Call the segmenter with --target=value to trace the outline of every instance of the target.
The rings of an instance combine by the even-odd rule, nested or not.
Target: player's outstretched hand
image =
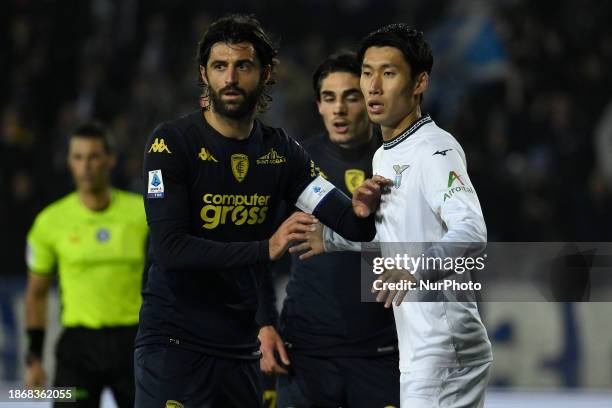
[[[260,360],[260,367],[262,372],[268,374],[279,374],[284,375],[288,374],[288,371],[280,365],[275,356],[275,351],[277,352],[282,363],[287,367],[290,363],[282,339],[274,327],[270,325],[259,328],[260,329],[258,337],[260,341],[260,350],[262,354],[262,358]]]
[[[395,284],[404,281],[415,281],[415,279],[409,271],[405,270],[389,269],[384,272],[377,280],[382,282],[379,285],[384,288],[381,290],[376,290],[373,286],[372,293],[378,292],[376,299],[377,302],[384,302],[384,307],[389,308],[393,305],[394,301],[396,306],[400,306],[407,294],[409,290],[389,290],[387,286],[383,286],[383,284]]]
[[[376,175],[370,179],[366,179],[353,193],[352,201],[354,213],[359,217],[366,218],[371,214],[376,212],[380,203],[381,195],[389,192],[389,188],[393,185],[393,181],[378,175]]]
[[[300,260],[304,260],[321,253],[325,252],[323,241],[323,225],[320,223],[316,223],[314,231],[310,231],[305,233],[307,239],[303,242],[289,248],[289,253],[298,253],[302,252],[299,257]]]
[[[287,250],[289,246],[292,242],[307,240],[306,232],[311,232],[315,230],[315,225],[318,221],[314,216],[301,212],[295,212],[282,223],[277,230],[269,240],[269,254],[271,260],[279,260]]]
[[[46,374],[42,365],[42,362],[38,360],[33,360],[29,365],[26,371],[25,384],[27,388],[32,389],[43,387],[46,385]]]

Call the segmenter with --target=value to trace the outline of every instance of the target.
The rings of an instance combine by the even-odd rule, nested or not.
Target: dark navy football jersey
[[[281,315],[280,328],[283,339],[291,344],[293,349],[314,355],[345,356],[358,356],[384,354],[397,351],[397,341],[393,313],[379,304],[361,302],[360,272],[361,256],[356,252],[337,252],[322,254],[301,262],[296,254],[292,256],[291,276],[287,288],[287,294]],[[375,136],[370,143],[356,149],[344,149],[334,144],[325,135],[309,139],[304,144],[304,148],[320,169],[322,176],[349,195],[367,178],[372,177],[372,156],[381,143]]]
[[[281,130],[269,127],[256,120],[250,135],[246,140],[234,140],[223,136],[209,125],[200,111],[162,124],[149,136],[144,157],[145,206],[151,237],[150,266],[143,294],[139,331],[136,344],[168,343],[199,350],[214,355],[237,357],[258,357],[258,326],[255,321],[259,280],[269,261],[268,239],[272,234],[274,217],[280,202],[284,200],[293,205],[302,191],[317,177],[316,167],[302,148]]]

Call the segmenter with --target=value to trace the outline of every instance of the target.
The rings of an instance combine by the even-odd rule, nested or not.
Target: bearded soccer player
[[[361,302],[360,282],[354,276],[359,273],[361,258],[358,253],[345,252],[329,254],[303,261],[296,256],[292,257],[291,273],[280,321],[280,336],[273,326],[265,326],[260,330],[263,372],[278,374],[277,403],[278,407],[374,407],[399,406],[399,382],[397,340],[392,313],[376,304]],[[368,118],[364,99],[359,86],[361,68],[353,52],[341,52],[332,55],[322,62],[313,74],[313,88],[317,107],[325,125],[326,133],[306,140],[304,147],[320,167],[324,177],[350,195],[367,178],[372,176],[371,161],[374,153],[380,145],[379,136],[373,134],[373,128]],[[275,360],[274,349],[289,366],[284,368]],[[286,350],[280,337],[288,344]]]
[[[262,275],[271,261],[279,259],[291,242],[303,239],[319,220],[351,240],[372,239],[375,234],[374,216],[362,218],[354,214],[368,208],[374,210],[380,199],[380,189],[376,183],[369,183],[371,195],[351,200],[318,174],[316,167],[306,152],[282,130],[264,125],[256,116],[267,107],[277,51],[269,36],[252,16],[232,15],[213,22],[198,45],[199,78],[204,88],[204,100],[209,101],[203,110],[161,124],[151,134],[145,148],[144,175],[146,184],[145,209],[150,230],[152,258],[145,287],[135,351],[136,407],[180,406],[189,407],[261,407],[262,401],[258,336],[259,327],[270,324],[265,313],[256,320]],[[273,232],[274,215],[283,199],[306,213],[294,213]]]
[[[486,243],[486,228],[479,201],[467,173],[465,154],[455,138],[437,126],[429,115],[422,115],[420,104],[428,83],[433,63],[431,49],[421,33],[403,24],[392,24],[371,33],[362,41],[358,55],[362,68],[360,86],[365,97],[370,119],[381,126],[384,144],[373,157],[373,173],[394,181],[393,188],[384,197],[377,215],[376,229],[383,253],[395,243],[438,243],[436,248],[444,248],[440,243],[451,246],[455,243]],[[492,359],[491,346],[475,302],[401,302],[408,291],[381,290],[378,297],[388,308],[393,302],[400,352],[400,379],[401,405],[408,407],[482,407]],[[427,274],[440,271],[423,270],[413,275],[405,270],[391,270],[380,279],[390,283],[405,281],[439,279]],[[347,248],[351,246],[325,229],[326,249]],[[313,249],[307,257],[321,250],[321,244],[313,241]]]
[[[97,122],[80,125],[71,135],[69,144],[68,163],[76,185],[76,191],[49,205],[37,217],[27,237],[27,262],[29,273],[25,299],[27,328],[29,341],[26,380],[27,387],[40,387],[45,385],[46,377],[42,364],[42,354],[46,322],[48,294],[53,277],[56,270],[61,292],[61,321],[63,329],[57,348],[54,387],[76,387],[76,403],[56,402],[55,406],[88,407],[99,407],[102,388],[110,387],[120,408],[134,406],[133,344],[137,328],[147,229],[141,196],[113,188],[110,184],[110,174],[115,162],[106,130]]]

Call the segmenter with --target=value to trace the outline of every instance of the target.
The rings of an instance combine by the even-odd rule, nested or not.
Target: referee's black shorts
[[[56,348],[56,369],[54,383],[54,387],[76,387],[76,402],[55,402],[53,407],[87,408],[99,407],[101,393],[104,387],[110,387],[119,408],[133,408],[135,391],[134,386],[133,353],[134,341],[138,326],[119,327],[98,329],[80,328],[66,328],[61,335]]]
[[[391,354],[372,357],[316,357],[290,351],[289,356],[291,362],[290,376],[278,376],[277,383],[277,408],[387,408],[400,406],[399,359],[398,354]]]
[[[136,383],[136,408],[261,408],[263,402],[262,379],[258,360],[234,359],[213,356],[167,344],[169,345],[150,345],[140,346],[135,349],[134,360]]]

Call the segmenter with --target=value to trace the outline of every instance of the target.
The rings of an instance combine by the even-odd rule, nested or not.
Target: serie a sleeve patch
[[[152,170],[148,172],[148,179],[147,198],[164,198],[164,186],[162,174],[162,171],[158,169],[159,170]]]

